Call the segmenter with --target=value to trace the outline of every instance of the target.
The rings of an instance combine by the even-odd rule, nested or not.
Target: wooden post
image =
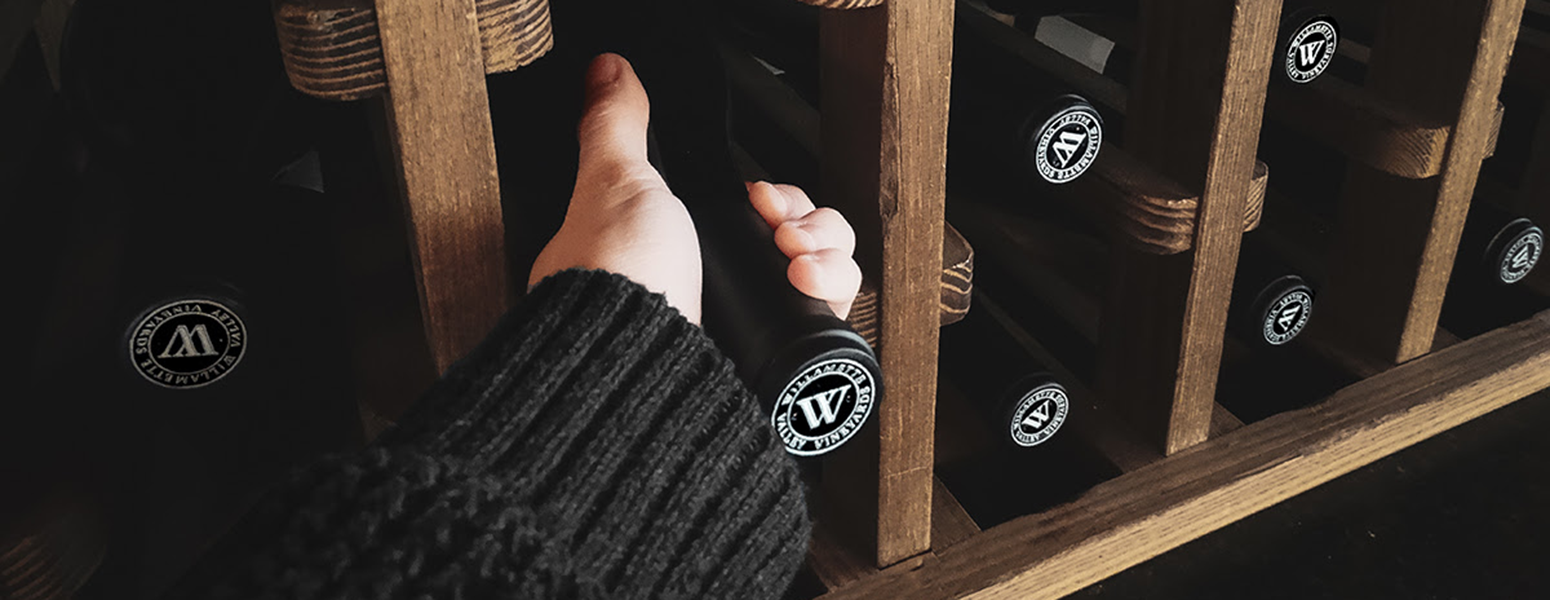
[[[1104,307],[1097,386],[1101,396],[1125,408],[1135,422],[1170,455],[1206,439],[1209,431],[1227,312],[1256,151],[1279,16],[1280,1],[1228,0],[1149,0],[1142,5],[1142,44],[1128,106],[1126,148],[1135,156],[1186,187],[1202,190],[1193,252],[1161,257],[1122,247],[1115,250],[1112,280]]]
[[[879,355],[884,377],[884,396],[879,405],[877,446],[863,443],[835,458],[825,484],[853,485],[836,494],[856,501],[854,509],[870,514],[863,535],[875,540],[875,563],[882,567],[929,550],[930,543],[933,440],[945,186],[946,141],[953,13],[953,0],[896,0],[879,7],[823,13],[821,23],[823,106],[822,201],[843,209],[858,231],[857,257],[869,279],[879,283],[881,309]]]
[[[426,336],[438,371],[446,369],[485,336],[506,308],[508,293],[499,189],[480,38],[474,0],[377,0],[376,9],[388,89],[386,115],[408,222]]]
[[[1524,7],[1524,0],[1472,0],[1428,3],[1420,8],[1411,0],[1391,0],[1385,5],[1371,57],[1367,86],[1374,95],[1407,108],[1426,118],[1454,124],[1440,176],[1421,180],[1404,179],[1353,163],[1345,182],[1331,259],[1331,277],[1320,317],[1312,332],[1351,350],[1391,365],[1420,356],[1431,349],[1443,298],[1481,163],[1487,152],[1496,103]]]

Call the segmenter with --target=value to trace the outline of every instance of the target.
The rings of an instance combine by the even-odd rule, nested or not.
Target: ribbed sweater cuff
[[[472,474],[511,482],[521,501],[534,504],[580,563],[602,569],[594,573],[607,589],[631,588],[630,596],[651,597],[706,594],[708,585],[753,597],[777,596],[800,562],[809,527],[797,471],[731,365],[705,334],[657,295],[617,274],[572,270],[547,278],[464,360],[453,366],[402,422],[404,426],[377,441],[458,462]]]
[[[500,321],[488,337],[466,357],[453,365],[394,427],[377,441],[377,445],[407,448],[458,461],[474,472],[497,472],[516,467],[525,457],[566,456],[565,448],[594,441],[604,432],[597,429],[616,413],[654,404],[670,409],[672,403],[640,396],[684,392],[703,386],[736,387],[713,344],[662,297],[620,275],[602,271],[568,270],[545,279]],[[644,429],[631,432],[612,432],[615,436],[651,435]],[[614,444],[630,445],[630,437],[615,437]],[[649,421],[654,415],[635,415]]]

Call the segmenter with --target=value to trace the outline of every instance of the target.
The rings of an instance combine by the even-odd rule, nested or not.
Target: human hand
[[[646,131],[650,113],[648,97],[628,62],[618,55],[604,54],[593,60],[586,77],[586,106],[578,131],[580,154],[577,181],[563,225],[535,260],[528,283],[530,288],[548,276],[569,268],[599,269],[621,274],[659,294],[693,323],[699,323],[701,312],[701,257],[694,225],[688,213],[647,159]],[[787,277],[799,291],[827,302],[839,318],[845,319],[861,282],[860,268],[851,257],[856,242],[852,228],[836,210],[816,208],[806,194],[792,185],[748,184],[750,200],[774,231],[776,244],[791,261]]]

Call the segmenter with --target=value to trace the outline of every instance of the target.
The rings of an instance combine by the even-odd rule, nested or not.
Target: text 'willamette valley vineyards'
[[[1071,406],[1067,390],[987,311],[994,310],[994,302],[978,292],[973,299],[974,306],[961,322],[944,327],[942,331],[940,362],[944,375],[958,387],[980,411],[999,444],[1012,448],[1032,448],[1048,442],[1069,418]]]
[[[713,8],[695,3],[635,3],[618,0],[600,0],[589,4],[592,18],[584,38],[572,41],[584,52],[616,51],[630,60],[651,98],[651,160],[696,221],[704,265],[704,323],[706,331],[737,366],[739,374],[770,411],[770,422],[791,455],[816,456],[832,451],[853,438],[868,421],[882,392],[879,368],[874,350],[823,302],[800,293],[786,279],[788,260],[775,245],[772,231],[752,206],[731,158],[727,125],[727,83],[715,45],[706,37],[703,20]]]

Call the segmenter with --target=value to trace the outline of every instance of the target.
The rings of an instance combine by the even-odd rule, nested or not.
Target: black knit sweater
[[[810,528],[797,472],[729,364],[704,334],[656,295],[621,276],[595,271],[567,271],[543,281],[469,356],[452,367],[402,420],[359,454],[332,458],[306,469],[270,494],[178,583],[169,598],[776,598],[784,591],[801,562]]]

